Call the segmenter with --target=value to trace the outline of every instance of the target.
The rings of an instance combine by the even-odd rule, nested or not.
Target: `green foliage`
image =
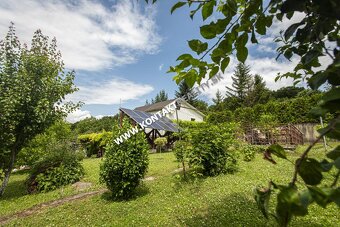
[[[100,181],[106,184],[107,188],[112,192],[113,199],[127,199],[133,195],[134,191],[144,177],[147,170],[149,161],[148,156],[149,147],[144,133],[137,133],[129,139],[118,145],[118,144],[112,141],[106,146],[106,151],[104,156],[104,160],[100,167]],[[123,130],[131,127],[126,120],[123,124]],[[117,127],[113,132],[118,132],[120,131]]]
[[[30,174],[26,182],[27,188],[30,193],[39,192],[45,192],[57,189],[59,187],[74,183],[80,180],[84,174],[84,170],[80,162],[82,158],[81,153],[80,155],[72,151],[70,146],[67,144],[55,144],[55,151],[40,161],[36,162],[32,167]]]
[[[156,138],[154,142],[157,147],[159,150],[160,151],[162,151],[162,147],[163,149],[167,143],[168,142],[166,137],[158,137],[160,138]]]
[[[82,120],[75,123],[71,125],[72,130],[76,132],[78,135],[80,134],[99,133],[103,131],[103,130],[107,131],[111,131],[114,124],[117,124],[118,120],[118,115],[114,115],[116,116],[105,116],[99,119],[97,119],[93,117]]]
[[[112,140],[113,133],[104,131],[101,133],[97,133],[85,134],[78,136],[78,140],[83,148],[85,149],[87,157],[91,157],[93,155],[101,156],[100,154],[104,153],[106,145],[110,143]]]
[[[59,152],[55,150],[55,145],[59,143],[70,143],[75,140],[75,139],[70,127],[70,124],[63,121],[57,121],[43,133],[39,134],[28,143],[21,151],[18,156],[17,165],[27,165],[32,166],[35,162],[39,162],[47,156],[54,152]],[[77,149],[74,145],[72,149]]]
[[[261,150],[260,148],[254,145],[246,144],[242,144],[240,148],[240,151],[243,157],[243,160],[247,162],[249,162],[253,160],[254,160],[255,156],[256,153]]]
[[[158,102],[167,101],[168,99],[168,94],[164,91],[166,90],[162,90],[156,95],[155,99],[153,99],[151,100],[151,104],[158,103]]]
[[[273,91],[272,95],[277,99],[284,99],[284,98],[288,99],[296,97],[299,93],[304,91],[305,89],[303,87],[287,86],[288,87],[283,87],[277,90],[278,91]]]
[[[206,118],[206,121],[209,123],[215,124],[231,122],[234,120],[234,116],[232,111],[224,110],[226,111],[213,112],[209,112],[209,113]]]
[[[247,95],[248,96],[252,86],[252,76],[250,73],[250,67],[244,64],[240,63],[239,63],[236,68],[234,73],[232,77],[232,85],[231,87],[227,87],[227,95],[230,96],[236,96],[239,100],[239,102],[244,103],[246,99]]]
[[[216,126],[207,124],[202,127],[196,129],[192,131],[190,140],[189,140],[193,147],[192,152],[189,157],[189,165],[198,171],[202,173],[207,176],[213,176],[218,175],[222,173],[232,172],[235,170],[236,160],[234,154],[228,151],[229,148],[234,141],[234,137],[233,133],[235,129],[235,125],[231,124],[227,124]]]
[[[50,43],[48,37],[43,35],[41,31],[37,30],[34,34],[31,45],[21,45],[15,33],[14,25],[12,23],[8,32],[4,39],[0,41],[0,121],[1,128],[0,141],[1,146],[0,153],[1,158],[0,163],[0,167],[6,174],[6,179],[0,189],[0,196],[3,194],[18,153],[26,143],[53,124],[56,120],[66,116],[66,114],[76,109],[79,105],[64,101],[65,96],[77,90],[74,86],[73,82],[75,74],[73,71],[69,72],[65,72],[64,65],[59,50],[58,52],[55,38]]]

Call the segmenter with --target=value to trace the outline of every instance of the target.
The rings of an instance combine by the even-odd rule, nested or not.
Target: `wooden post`
[[[323,138],[323,142],[326,153],[327,152],[327,148],[326,139],[324,135]],[[324,128],[323,120],[321,116],[320,117],[320,123],[322,128]]]

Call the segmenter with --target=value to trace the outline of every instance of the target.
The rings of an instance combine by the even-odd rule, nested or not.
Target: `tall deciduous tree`
[[[48,37],[43,35],[40,29],[34,33],[30,49],[25,45],[21,45],[15,33],[14,25],[12,23],[6,36],[0,43],[0,123],[1,127],[0,140],[0,167],[4,173],[3,181],[0,190],[2,196],[7,185],[18,154],[25,144],[37,135],[42,132],[55,122],[55,120],[67,116],[65,115],[79,106],[70,102],[63,102],[66,95],[76,91],[73,82],[75,76],[74,72],[65,72],[63,63],[60,52],[57,50],[56,39],[54,39],[49,43]]]

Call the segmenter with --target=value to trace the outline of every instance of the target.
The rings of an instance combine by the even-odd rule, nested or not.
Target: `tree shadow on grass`
[[[135,200],[138,198],[146,196],[148,193],[149,195],[149,188],[145,186],[147,185],[142,184],[138,186],[130,197],[126,199],[116,199],[112,197],[112,193],[110,191],[104,192],[101,196],[101,198],[107,201],[111,202],[115,202],[130,201]]]
[[[198,209],[195,215],[180,220],[186,226],[252,226],[278,226],[273,217],[269,220],[265,219],[260,211],[257,207],[255,201],[246,197],[240,193],[234,193],[229,196],[224,198],[217,204],[210,205],[204,208]],[[294,226],[322,226],[306,220],[299,219],[294,221]]]
[[[0,198],[3,200],[9,200],[23,196],[28,194],[25,183],[26,179],[21,179],[23,180],[10,180],[5,190],[3,197]]]

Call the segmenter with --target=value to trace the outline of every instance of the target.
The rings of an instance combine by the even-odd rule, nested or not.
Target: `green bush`
[[[55,150],[54,148],[55,144],[64,143],[68,143],[76,139],[73,134],[71,130],[70,124],[63,121],[57,121],[44,132],[38,135],[27,144],[21,151],[18,155],[17,165],[27,165],[32,166],[36,162],[38,162],[44,159],[51,154]],[[73,149],[77,149],[74,146]]]
[[[105,152],[105,148],[106,146],[112,138],[112,132],[108,132],[104,131],[101,133],[95,133],[85,134],[78,136],[78,140],[83,148],[84,148],[86,153],[87,157],[92,157],[90,156],[96,155],[97,157],[101,156]]]
[[[237,163],[235,154],[229,150],[230,146],[235,142],[234,135],[236,124],[221,124],[217,126],[213,125],[205,124],[204,127],[200,127],[192,131],[190,141],[193,147],[190,155],[189,156],[189,165],[198,171],[202,172],[205,176],[214,176],[223,173],[231,172],[235,171]]]
[[[255,159],[255,155],[257,151],[258,150],[256,146],[247,144],[243,144],[245,145],[242,145],[240,149],[241,151],[242,157],[243,155],[243,160],[247,162],[249,162]]]
[[[223,110],[225,111],[211,112],[209,113],[206,120],[209,123],[215,124],[222,123],[232,122],[234,118],[232,111],[227,110]]]
[[[47,156],[42,160],[34,164],[31,170],[31,172],[26,182],[27,187],[29,193],[40,192],[44,192],[54,190],[62,186],[74,183],[80,180],[84,174],[84,170],[80,162],[83,156],[70,150],[70,147],[66,144],[55,144],[55,151],[48,156]]]
[[[157,150],[158,148],[160,152],[161,151],[167,143],[167,138],[165,137],[158,137],[160,138],[156,138],[154,142],[157,148]]]
[[[149,161],[148,156],[149,147],[145,137],[145,134],[140,132],[134,135],[130,138],[119,145],[112,141],[112,142],[107,145],[103,163],[100,167],[100,181],[106,184],[107,188],[112,192],[113,199],[127,199],[132,196],[136,187],[138,186],[145,175],[147,170]],[[124,122],[122,130],[114,130],[114,132],[125,132],[131,127],[128,122]],[[119,136],[118,134],[114,136]]]

